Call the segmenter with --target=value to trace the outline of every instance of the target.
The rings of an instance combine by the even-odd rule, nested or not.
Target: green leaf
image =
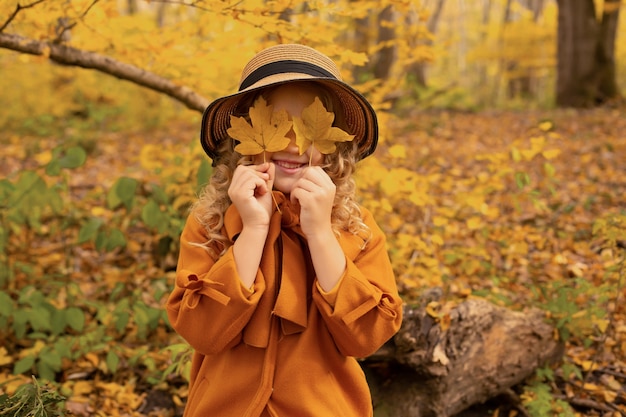
[[[110,349],[107,353],[106,360],[106,364],[108,369],[111,373],[115,373],[117,370],[120,361],[118,355],[116,354],[111,350]]]
[[[107,194],[107,204],[110,209],[114,209],[123,204],[129,209],[131,209],[137,187],[138,185],[138,181],[132,178],[126,177],[120,177]]]
[[[11,316],[13,313],[14,306],[14,302],[12,298],[5,292],[4,291],[0,291],[0,316],[7,317]]]
[[[151,195],[154,200],[159,204],[168,204],[169,202],[169,198],[163,187],[160,186],[156,184],[152,184],[151,187]]]
[[[0,253],[4,253],[8,243],[9,239],[9,228],[6,228],[0,225]],[[9,274],[8,268],[2,268],[0,271],[0,286],[4,287],[3,286],[4,278],[8,278]]]
[[[57,176],[60,174],[61,170],[61,165],[59,159],[55,158],[54,157],[46,166],[45,171],[47,175],[52,176]]]
[[[97,234],[97,235],[94,242],[95,246],[98,251],[102,251],[104,249],[107,242],[107,235],[104,231],[100,230]]]
[[[15,207],[19,205],[29,196],[38,195],[44,193],[47,188],[45,181],[34,171],[23,171],[20,176],[15,186],[16,191],[11,196],[8,202],[8,207]]]
[[[87,155],[84,149],[78,146],[74,146],[66,150],[59,160],[59,164],[61,168],[67,168],[71,169],[79,167],[83,165],[86,160]]]
[[[59,339],[54,345],[54,350],[59,354],[61,358],[72,358],[72,346],[67,340]]]
[[[118,313],[116,318],[115,323],[116,330],[120,333],[124,331],[128,323],[130,316],[131,315],[127,312],[120,312],[122,313]]]
[[[138,181],[131,178],[123,177],[118,180],[116,191],[117,195],[126,207],[128,209],[130,209],[132,205],[137,187],[138,185]]]
[[[55,371],[49,363],[40,360],[40,361],[37,362],[36,366],[39,377],[39,378],[50,381],[54,381],[56,379],[55,375]]]
[[[75,307],[70,307],[65,310],[65,317],[68,325],[74,330],[78,332],[82,332],[84,328],[85,322],[85,315],[82,309]]]
[[[45,302],[45,297],[42,292],[36,289],[32,285],[23,288],[20,292],[19,303],[22,304],[26,304],[32,306],[39,306]]]
[[[116,248],[122,248],[126,246],[126,239],[123,233],[118,229],[113,229],[107,238],[105,248],[108,253]]]
[[[117,194],[116,190],[114,185],[109,191],[107,194],[107,207],[112,210],[116,209],[118,207],[122,204],[122,201]]]
[[[162,212],[158,204],[154,200],[150,199],[147,203],[142,210],[142,219],[144,223],[150,227],[157,229],[159,233],[163,233],[167,227],[168,217],[166,213]]]
[[[528,185],[530,184],[530,178],[528,174],[523,172],[517,172],[515,175],[515,180],[517,185],[519,189],[523,189],[524,188]]]
[[[46,199],[43,203],[43,205],[46,205],[51,208],[54,213],[58,214],[62,213],[65,206],[63,199],[61,195],[57,190],[53,189],[49,189],[46,195]]]
[[[85,242],[94,240],[97,235],[98,231],[104,222],[101,218],[90,218],[81,228],[79,232],[78,239],[78,245]]]
[[[146,308],[146,312],[148,317],[148,322],[149,328],[153,330],[157,328],[158,326],[162,311],[162,309],[160,308],[155,308],[147,306]]]
[[[40,352],[39,357],[39,361],[45,363],[50,366],[50,368],[56,372],[62,370],[62,359],[60,355],[55,351],[51,349],[45,349]]]
[[[54,335],[58,335],[63,332],[67,323],[65,316],[65,312],[62,310],[55,310],[51,315],[51,330]]]
[[[34,307],[30,312],[29,316],[29,321],[34,331],[51,330],[51,323],[49,311],[43,307]]]
[[[20,339],[24,337],[27,328],[27,324],[29,320],[29,311],[21,309],[15,311],[13,318],[13,330],[15,333],[16,338]]]
[[[31,370],[35,362],[35,357],[33,356],[27,356],[19,360],[14,364],[13,373],[14,374],[18,375],[26,372]]]
[[[149,322],[149,317],[147,311],[147,306],[146,306],[142,304],[138,304],[133,306],[134,318],[137,325],[141,327],[146,327]]]

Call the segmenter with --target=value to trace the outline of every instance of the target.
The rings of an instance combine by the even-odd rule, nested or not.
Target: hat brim
[[[354,135],[357,146],[356,159],[360,160],[372,154],[376,148],[378,140],[378,126],[376,114],[371,105],[363,95],[347,84],[334,78],[327,78],[297,73],[281,73],[268,76],[260,81],[234,94],[220,98],[212,102],[205,110],[203,114],[201,129],[201,143],[204,150],[214,162],[219,156],[218,149],[222,142],[231,139],[226,131],[230,126],[230,116],[235,113],[242,98],[267,87],[302,81],[313,81],[325,85],[336,94],[344,110],[346,123],[350,134]]]

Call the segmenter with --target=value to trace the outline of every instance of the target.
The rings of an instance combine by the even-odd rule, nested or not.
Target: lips
[[[277,166],[282,168],[291,170],[293,169],[297,169],[302,167],[306,164],[304,164],[297,162],[288,161],[282,160],[277,160],[273,163]]]

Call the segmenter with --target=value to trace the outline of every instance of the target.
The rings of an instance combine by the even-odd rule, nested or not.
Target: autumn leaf
[[[337,142],[351,141],[354,137],[338,127],[333,127],[334,113],[327,111],[319,98],[315,97],[314,102],[303,110],[301,117],[293,117],[293,126],[296,137],[296,143],[299,149],[301,155],[312,145],[320,152],[324,154],[329,154],[335,151]]]
[[[243,155],[256,155],[265,152],[276,152],[284,149],[289,145],[290,139],[285,136],[291,129],[293,123],[288,120],[288,113],[284,110],[274,112],[272,104],[268,106],[263,96],[255,100],[254,106],[249,109],[249,113],[251,124],[249,124],[245,118],[241,117],[231,116],[231,126],[227,131],[228,134],[240,143],[234,147],[236,151]]]

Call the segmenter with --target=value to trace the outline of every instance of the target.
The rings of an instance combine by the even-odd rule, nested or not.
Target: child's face
[[[278,152],[265,152],[265,160],[275,164],[275,171],[274,188],[286,194],[290,194],[296,182],[302,175],[304,169],[309,166],[309,161],[313,167],[322,164],[324,158],[322,154],[312,146],[300,156],[295,140],[295,134],[292,128],[286,136],[292,140],[287,148]],[[291,120],[293,116],[299,117],[303,109],[311,104],[317,94],[313,86],[293,83],[281,86],[274,90],[268,98],[268,104],[274,105],[274,111],[286,110]],[[260,164],[264,162],[263,154],[254,156],[253,163]]]

